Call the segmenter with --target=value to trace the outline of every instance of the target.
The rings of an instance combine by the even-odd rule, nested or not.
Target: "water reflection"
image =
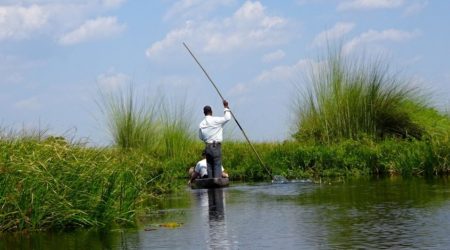
[[[209,189],[207,193],[208,195],[208,199],[209,217],[210,221],[223,221],[225,215],[224,202],[223,189]]]
[[[344,248],[415,248],[422,249],[435,248],[439,249],[449,243],[446,235],[450,227],[449,220],[444,219],[449,215],[448,209],[450,197],[444,185],[437,185],[436,181],[431,185],[422,179],[404,179],[393,178],[374,181],[351,181],[341,185],[323,186],[312,192],[298,196],[298,201],[302,207],[311,207],[313,211],[313,224],[323,224],[328,232],[326,238],[327,244],[334,247],[338,246]]]
[[[210,189],[207,191],[208,201],[209,235],[208,241],[207,239],[209,247],[213,249],[222,248],[222,249],[230,246],[228,239],[226,223],[225,216],[225,202],[224,193],[223,189]]]

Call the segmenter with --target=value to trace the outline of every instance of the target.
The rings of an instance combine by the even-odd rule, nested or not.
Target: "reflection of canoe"
[[[193,189],[199,189],[206,188],[206,189],[210,188],[214,188],[227,187],[229,184],[229,179],[227,178],[207,178],[203,179],[196,179],[192,182],[191,187]]]

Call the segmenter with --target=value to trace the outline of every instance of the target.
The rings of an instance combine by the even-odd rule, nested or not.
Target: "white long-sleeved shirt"
[[[216,117],[207,115],[201,122],[199,125],[199,138],[206,143],[221,142],[222,142],[223,138],[223,125],[227,123],[231,118],[231,113],[229,109],[225,107],[224,112],[224,116],[222,117]]]

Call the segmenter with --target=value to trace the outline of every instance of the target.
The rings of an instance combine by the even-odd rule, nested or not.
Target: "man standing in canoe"
[[[218,178],[222,177],[222,165],[221,161],[222,156],[221,145],[223,138],[223,127],[231,118],[231,113],[228,106],[228,102],[225,100],[223,100],[224,112],[224,117],[216,117],[212,116],[212,110],[210,106],[205,106],[203,110],[205,117],[199,125],[199,137],[205,144],[205,148],[207,164],[208,168],[207,170],[209,178]]]

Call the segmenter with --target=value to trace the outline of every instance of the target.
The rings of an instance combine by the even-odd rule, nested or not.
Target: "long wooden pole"
[[[269,175],[273,178],[272,174],[264,163],[251,142],[240,124],[233,113],[234,112],[230,112],[234,120],[243,134],[246,140],[250,146],[257,157],[262,167],[267,171]],[[223,101],[225,100],[218,88],[209,75],[197,59],[189,48],[186,43],[183,42],[184,47],[187,49],[190,54],[194,59],[198,65],[202,70],[217,92],[222,100]]]

